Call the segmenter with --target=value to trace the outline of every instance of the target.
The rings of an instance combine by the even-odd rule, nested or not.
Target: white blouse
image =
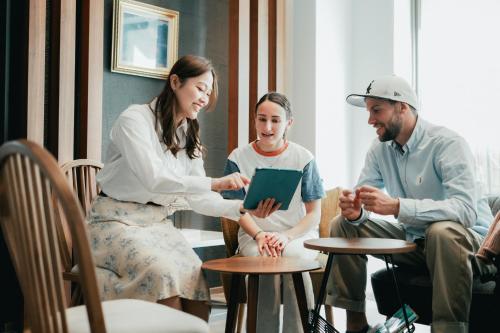
[[[111,141],[104,159],[104,166],[97,176],[97,180],[103,192],[109,196],[118,200],[145,203],[151,202],[162,205],[170,209],[170,214],[178,210],[191,209],[201,214],[211,216],[223,216],[239,221],[241,200],[225,200],[219,194],[211,190],[211,178],[206,176],[202,158],[190,159],[185,150],[178,151],[176,158],[167,148],[161,139],[161,134],[155,130],[155,118],[151,108],[147,105],[130,105],[118,118],[111,129],[110,136]],[[184,120],[176,132],[181,148],[185,145],[188,122]]]

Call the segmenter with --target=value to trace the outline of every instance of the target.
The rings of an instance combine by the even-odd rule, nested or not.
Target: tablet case
[[[267,168],[266,168],[256,168],[255,173],[252,178],[248,191],[245,197],[243,205],[245,209],[256,209],[259,202],[268,198],[274,198],[277,203],[281,203],[280,210],[287,210],[300,180],[303,174],[301,170]]]

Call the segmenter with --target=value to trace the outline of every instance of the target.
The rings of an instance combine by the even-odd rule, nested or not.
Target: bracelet
[[[257,235],[263,232],[263,230],[260,230],[257,232],[256,233],[253,237],[253,240],[256,240]]]

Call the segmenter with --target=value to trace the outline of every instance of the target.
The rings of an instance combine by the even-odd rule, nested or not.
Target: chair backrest
[[[98,171],[102,169],[103,164],[99,161],[88,159],[76,159],[78,160],[69,161],[62,165],[61,169],[77,197],[86,216],[91,208],[92,200],[96,197],[100,190],[96,180],[96,175]],[[71,281],[76,282],[79,274],[72,272],[72,268],[77,264],[73,257],[73,242],[69,228],[62,212],[58,216],[61,220],[62,235],[65,236],[60,238],[62,266],[64,274],[64,278]],[[72,298],[72,284],[66,284],[66,296],[71,305],[80,305],[82,301],[79,292],[73,295],[77,298]]]
[[[92,200],[96,197],[100,190],[96,181],[96,173],[101,170],[103,166],[101,162],[89,159],[79,159],[67,162],[61,166],[61,169],[72,186],[74,191],[77,195],[83,209],[87,214],[91,206]]]
[[[94,265],[82,209],[55,160],[50,153],[35,143],[25,140],[5,143],[0,149],[0,224],[25,298],[25,310],[32,332],[68,332],[65,311],[67,305],[65,300],[61,270],[61,253],[60,242],[61,220],[57,217],[60,210],[68,222],[68,227],[74,242],[75,255],[78,256],[80,281],[85,301],[91,332],[105,332],[102,310],[98,292]]]
[[[235,255],[238,248],[238,236],[239,224],[236,222],[231,220],[224,217],[220,217],[224,241],[226,249],[226,253],[227,257],[231,257],[231,256]]]
[[[341,189],[339,187],[325,191],[327,196],[321,200],[321,216],[319,228],[319,234],[321,238],[330,237],[330,226],[332,219],[340,213],[339,203],[338,201]],[[239,224],[227,218],[221,217],[221,224],[226,250],[227,257],[231,257],[236,253],[238,246],[238,234]]]
[[[320,238],[326,238],[330,237],[331,222],[340,212],[339,202],[339,198],[341,191],[341,187],[337,187],[326,191],[326,197],[322,199],[321,206],[321,218],[319,228],[319,232]]]

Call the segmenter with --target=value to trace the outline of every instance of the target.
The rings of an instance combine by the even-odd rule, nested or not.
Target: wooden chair
[[[11,258],[24,295],[26,323],[25,331],[36,333],[81,332],[199,332],[208,332],[208,325],[200,319],[190,315],[159,304],[137,300],[115,300],[101,303],[98,292],[94,265],[82,209],[53,157],[44,149],[35,143],[25,140],[7,142],[0,149],[0,223]],[[64,295],[63,282],[61,271],[60,221],[57,217],[60,209],[67,221],[67,226],[74,242],[73,246],[79,263],[79,279],[86,305],[68,308]]]
[[[341,189],[339,187],[326,191],[326,197],[321,200],[321,216],[319,228],[319,234],[321,238],[330,237],[330,228],[331,222],[340,212],[338,201]],[[222,217],[221,224],[226,250],[227,257],[238,256],[236,252],[238,248],[238,235],[239,225],[235,222]],[[238,315],[237,332],[241,332],[243,318],[245,311],[245,306],[247,298],[244,284],[242,285],[240,295],[238,311]],[[324,270],[323,268],[310,272],[315,297],[318,297]],[[225,296],[227,303],[229,300],[229,296],[231,288],[231,276],[222,272],[221,277]],[[331,306],[325,304],[325,311],[327,319],[330,323],[333,323],[333,311]]]
[[[96,173],[101,170],[103,166],[101,162],[90,159],[79,159],[67,162],[61,166],[61,169],[72,186],[73,190],[76,194],[85,213],[89,211],[92,201],[100,191],[96,181]]]
[[[89,159],[79,159],[67,162],[61,166],[62,170],[79,201],[86,215],[90,209],[92,201],[100,191],[96,181],[96,175],[98,171],[102,169],[103,164],[101,162]],[[63,233],[64,237],[60,240],[62,255],[63,278],[71,283],[65,283],[66,296],[72,306],[83,304],[83,296],[78,281],[78,272],[71,272],[76,263],[73,259],[73,251],[72,247],[73,242],[64,218],[63,214],[60,214],[63,227]],[[97,268],[96,270],[98,274],[101,270]]]

